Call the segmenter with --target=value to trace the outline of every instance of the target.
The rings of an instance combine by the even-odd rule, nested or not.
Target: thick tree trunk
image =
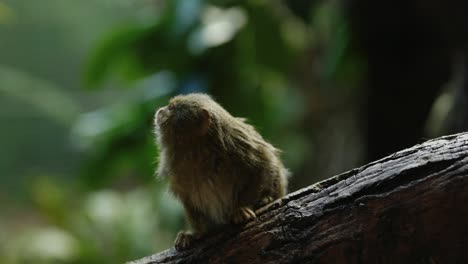
[[[359,168],[331,178],[293,193],[259,210],[257,219],[241,227],[227,227],[223,232],[206,237],[191,249],[180,252],[172,249],[132,262],[136,264],[151,263],[367,263],[468,263],[468,132],[432,140],[394,154]]]

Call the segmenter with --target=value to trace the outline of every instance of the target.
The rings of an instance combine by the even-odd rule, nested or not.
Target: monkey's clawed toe
[[[244,223],[257,217],[254,211],[248,207],[241,207],[235,211],[232,218],[232,222],[235,224],[239,224]]]
[[[193,234],[187,231],[180,231],[177,235],[176,239],[175,240],[175,246],[176,250],[181,251],[179,250],[184,250],[191,246],[196,238]]]
[[[274,201],[274,198],[271,196],[266,196],[262,198],[260,202],[260,206],[264,206]]]

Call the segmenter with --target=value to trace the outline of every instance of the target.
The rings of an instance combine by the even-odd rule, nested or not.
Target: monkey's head
[[[189,94],[175,97],[170,100],[168,105],[160,108],[156,113],[155,120],[156,131],[159,136],[164,138],[164,141],[170,141],[174,143],[182,143],[186,141],[192,141],[204,136],[208,132],[211,122],[211,117],[210,110],[214,105],[218,105],[207,95],[203,94]]]

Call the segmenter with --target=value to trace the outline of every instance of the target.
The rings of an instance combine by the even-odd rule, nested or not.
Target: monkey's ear
[[[209,111],[203,108],[202,110],[201,108],[201,117],[200,134],[202,135],[206,134],[208,131],[211,123],[211,119],[210,115],[211,115]]]

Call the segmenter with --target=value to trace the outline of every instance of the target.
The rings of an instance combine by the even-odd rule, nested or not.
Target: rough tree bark
[[[293,193],[259,210],[257,219],[243,226],[237,227],[228,227],[220,233],[208,236],[191,249],[180,252],[172,249],[132,262],[133,264],[160,263],[429,263],[468,263],[468,132],[435,139],[402,151]]]

